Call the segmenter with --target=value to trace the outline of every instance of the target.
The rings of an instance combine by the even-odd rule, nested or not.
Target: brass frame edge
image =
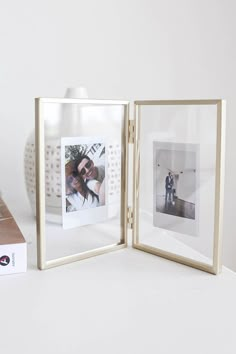
[[[191,267],[200,270],[210,273],[214,275],[216,274],[214,270],[213,266],[207,264],[202,262],[193,260],[183,256],[177,255],[173,253],[162,250],[158,250],[157,248],[149,246],[147,246],[144,244],[138,243],[140,244],[135,244],[134,248],[144,252],[149,253],[162,258]]]
[[[123,239],[121,238],[123,241],[126,247],[127,247],[128,243],[128,222],[127,218],[128,200],[128,180],[129,148],[129,124],[130,104],[128,103],[125,104],[124,130],[122,133],[124,149],[123,168],[123,172],[121,169],[121,187],[123,184],[124,188],[124,193],[121,192],[121,228],[123,228]]]
[[[37,100],[40,100],[41,103],[67,103],[78,104],[76,103],[85,104],[96,104],[115,105],[129,105],[130,102],[125,100],[101,99],[92,99],[68,98],[54,98],[38,97]]]
[[[37,265],[40,270],[45,269],[45,229],[44,221],[45,217],[45,193],[41,193],[41,190],[45,191],[44,173],[45,169],[44,164],[44,126],[42,122],[41,115],[41,104],[40,99],[36,98],[35,101],[35,162],[36,190],[36,218],[37,240]]]
[[[216,170],[215,193],[215,214],[214,237],[213,265],[215,274],[220,273],[222,268],[222,244],[223,222],[224,193],[224,186],[225,164],[225,141],[226,119],[226,100],[220,100],[217,104],[217,140],[216,145],[217,149],[216,154]]]
[[[45,268],[43,269],[48,269],[57,267],[59,266],[68,264],[83,260],[101,255],[115,251],[117,251],[123,248],[125,248],[128,246],[124,243],[119,243],[115,244],[102,247],[92,250],[83,252],[78,254],[74,254],[69,256],[61,257],[56,259],[50,260],[45,262]]]
[[[134,104],[137,105],[214,105],[221,101],[220,99],[195,99],[183,100],[179,99],[181,100],[138,100],[134,101]]]

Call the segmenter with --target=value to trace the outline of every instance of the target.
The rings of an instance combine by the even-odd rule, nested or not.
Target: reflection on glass
[[[49,260],[93,250],[109,245],[120,244],[122,237],[122,216],[124,199],[122,195],[121,177],[124,172],[124,137],[125,109],[123,105],[48,103],[43,103],[42,113],[44,121],[45,143],[45,191],[46,195],[45,202],[46,215],[45,226],[46,250],[46,259]]]
[[[214,236],[215,181],[216,171],[216,144],[217,110],[216,105],[174,105],[150,106],[141,106],[140,113],[140,140],[139,144],[140,150],[139,212],[139,242],[143,244],[205,263],[212,264]]]

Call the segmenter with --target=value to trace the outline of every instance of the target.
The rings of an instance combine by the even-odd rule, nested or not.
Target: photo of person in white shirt
[[[67,212],[77,211],[78,210],[92,208],[99,206],[99,199],[97,195],[92,191],[88,188],[82,177],[78,174],[73,172],[74,173],[72,173],[66,177],[67,192],[66,199],[66,208]]]

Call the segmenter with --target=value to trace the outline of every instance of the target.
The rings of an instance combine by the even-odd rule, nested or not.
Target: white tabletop
[[[168,353],[191,354],[219,353],[236,354],[235,322],[236,316],[236,274],[224,268],[222,274],[217,277],[131,248],[125,249],[64,266],[40,272],[36,267],[35,226],[33,218],[20,211],[14,214],[26,238],[33,241],[28,244],[28,273],[0,277],[1,294],[0,313],[1,322],[0,339],[0,348],[2,353],[47,354],[51,353],[114,354]]]

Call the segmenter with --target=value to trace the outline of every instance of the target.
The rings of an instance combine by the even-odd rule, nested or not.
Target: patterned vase
[[[54,222],[61,222],[61,181],[60,174],[61,176],[60,150],[61,122],[63,112],[62,111],[62,107],[57,105],[52,105],[47,108],[48,114],[54,119],[50,119],[50,124],[45,122],[45,183],[46,209],[46,220]],[[25,180],[27,193],[33,213],[36,215],[36,203],[35,180],[35,132],[33,131],[27,140],[25,148],[24,160]],[[78,88],[67,88],[65,95],[66,98],[88,98],[87,89],[79,86]],[[72,114],[74,112],[67,112],[68,114]],[[74,127],[70,127],[71,131]]]

